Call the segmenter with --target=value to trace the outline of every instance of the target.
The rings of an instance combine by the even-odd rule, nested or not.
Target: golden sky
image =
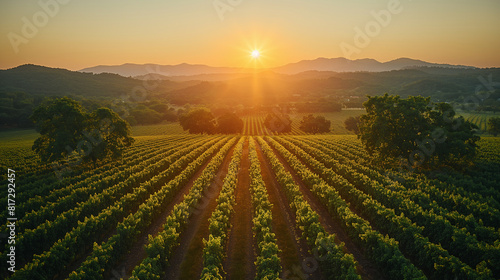
[[[184,63],[239,67],[255,65],[262,67],[272,67],[302,60],[320,57],[347,57],[352,59],[371,58],[384,62],[401,57],[406,57],[438,63],[462,64],[483,67],[500,67],[500,1],[495,0],[314,0],[86,0],[0,0],[0,70],[28,63],[78,70],[89,66],[135,63],[177,64]],[[255,48],[261,52],[260,58],[252,60],[251,52]]]

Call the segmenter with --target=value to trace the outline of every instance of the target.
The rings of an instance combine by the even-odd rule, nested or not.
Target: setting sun
[[[257,50],[253,50],[251,54],[252,58],[256,59],[260,57],[260,52]]]

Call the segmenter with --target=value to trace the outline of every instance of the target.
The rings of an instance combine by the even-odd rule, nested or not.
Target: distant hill
[[[26,64],[10,69],[4,70],[0,70],[0,92],[23,92],[35,95],[54,96],[77,95],[88,97],[116,97],[131,92],[134,88],[144,86],[144,81],[136,79],[124,77],[117,74],[104,73],[98,74],[88,73],[84,73],[62,69]],[[192,83],[185,85],[181,83],[172,82],[164,80],[154,89],[160,91],[166,91],[176,89],[193,84]]]
[[[29,117],[46,96],[69,96],[81,101],[86,108],[94,108],[109,105],[112,100],[122,100],[129,96],[126,100],[140,103],[131,114],[136,123],[155,123],[152,121],[172,119],[172,112],[165,112],[161,104],[169,106],[174,105],[198,104],[234,108],[245,108],[258,111],[262,107],[268,108],[281,104],[293,104],[302,108],[318,108],[319,104],[334,108],[334,104],[355,108],[360,108],[367,95],[395,94],[405,97],[412,95],[430,96],[433,101],[448,102],[461,106],[469,100],[480,100],[479,109],[491,111],[500,109],[500,90],[484,92],[480,95],[476,95],[476,89],[487,91],[488,89],[482,85],[482,81],[500,81],[500,68],[477,69],[473,68],[448,68],[417,65],[400,70],[377,72],[358,71],[352,72],[341,72],[312,70],[293,74],[278,73],[272,70],[254,71],[250,73],[226,73],[185,76],[144,75],[133,78],[107,73],[96,74],[79,72],[33,65],[23,65],[18,67],[0,71],[0,128],[25,127],[33,127]],[[146,99],[134,100],[135,92],[140,96],[146,91]],[[393,62],[400,66],[405,64],[400,62]]]
[[[463,99],[474,94],[477,86],[482,84],[477,78],[492,75],[492,81],[500,81],[500,68],[479,69],[475,68],[454,68],[430,67],[422,61],[421,65],[408,66],[404,69],[379,72],[341,72],[312,70],[293,74],[284,74],[271,70],[249,73],[231,73],[184,76],[143,75],[136,78],[129,78],[114,74],[105,73],[97,74],[79,72],[33,65],[24,65],[6,70],[0,70],[0,92],[24,92],[31,95],[52,96],[77,95],[87,97],[97,97],[112,98],[129,93],[136,87],[143,87],[153,96],[159,97],[176,104],[190,104],[218,103],[245,104],[287,102],[310,102],[322,97],[331,98],[339,98],[347,96],[356,96],[377,95],[385,93],[398,94],[402,96],[415,95],[431,96],[434,100],[454,102],[458,98]],[[400,67],[409,64],[407,60],[403,59],[389,63]],[[331,60],[318,60],[327,67]],[[152,78],[159,80],[155,83],[143,81]],[[362,63],[376,65],[375,61],[369,60]]]
[[[184,63],[176,65],[143,64],[129,64],[117,65],[110,65],[108,66],[102,65],[83,69],[79,72],[100,73],[112,73],[121,75],[125,77],[129,77],[142,76],[150,74],[157,74],[168,77],[173,76],[190,76],[206,74],[238,73],[244,70],[240,68],[220,67],[215,67],[204,65],[196,65]]]
[[[472,69],[476,67],[456,65],[429,63],[424,61],[406,58],[401,58],[386,62],[383,63],[373,59],[365,59],[351,60],[344,58],[318,58],[314,60],[305,60],[295,63],[288,64],[280,67],[274,68],[273,71],[285,74],[296,74],[301,72],[314,70],[319,71],[350,72],[362,71],[371,72],[379,72],[405,69],[415,67],[432,67],[455,68]]]
[[[129,91],[136,86],[140,85],[141,81],[124,77],[116,74],[99,74],[85,73],[28,64],[5,70],[0,70],[0,90],[13,92],[22,91],[31,94],[57,96],[68,95],[99,96],[116,96],[125,92]]]
[[[473,69],[474,67],[468,66],[430,63],[424,61],[406,58],[401,58],[383,63],[373,59],[365,59],[351,60],[344,58],[318,58],[313,60],[305,60],[266,70],[282,74],[296,74],[308,71],[357,72],[355,71],[377,72],[397,70],[416,67],[437,67],[459,69]],[[183,63],[178,65],[140,64],[131,64],[100,66],[91,67],[80,70],[80,72],[101,73],[113,73],[128,77],[144,76],[155,77],[163,76],[169,79],[173,78],[177,80],[188,80],[190,76],[200,76],[196,79],[215,80],[227,80],[227,74],[237,74],[252,73],[251,69],[225,67],[214,67],[206,65],[195,65]]]

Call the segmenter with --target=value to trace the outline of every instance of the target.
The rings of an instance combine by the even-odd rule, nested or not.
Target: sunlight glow
[[[260,56],[260,52],[257,50],[253,50],[251,54],[251,56],[255,59],[259,58]]]

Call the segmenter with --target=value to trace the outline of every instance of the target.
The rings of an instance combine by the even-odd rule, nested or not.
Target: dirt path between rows
[[[253,209],[250,191],[250,177],[249,170],[250,166],[249,151],[249,142],[246,140],[243,147],[242,156],[238,176],[238,183],[235,190],[235,195],[236,203],[234,207],[234,212],[231,218],[230,223],[232,226],[228,236],[228,241],[226,246],[227,258],[225,259],[223,267],[226,272],[227,279],[253,280],[255,277],[255,251],[256,245],[253,236],[252,225],[253,227]]]
[[[284,158],[273,148],[276,156],[284,167],[292,176],[294,180],[299,186],[302,193],[307,202],[311,205],[312,209],[318,213],[320,222],[328,233],[334,233],[336,237],[336,242],[343,242],[347,251],[353,255],[358,264],[357,271],[363,279],[385,279],[379,268],[370,260],[365,257],[363,250],[354,243],[337,220],[332,217],[328,211],[327,207],[323,205],[319,199],[315,196],[303,182],[297,174]],[[300,161],[305,165],[308,166],[304,162]]]
[[[199,212],[193,213],[189,220],[187,225],[180,237],[180,245],[174,251],[165,275],[164,279],[173,280],[181,279],[186,280],[199,279],[203,266],[203,238],[208,239],[209,231],[209,219],[217,204],[216,199],[218,198],[222,185],[223,180],[227,172],[235,146],[233,146],[227,154],[224,159],[221,167],[215,175],[215,179],[209,187],[207,188],[208,192],[203,192],[204,196],[201,198],[202,202],[198,208]]]
[[[145,245],[148,244],[148,235],[156,236],[159,232],[163,230],[163,225],[173,209],[175,205],[183,201],[184,195],[188,194],[193,185],[195,180],[199,177],[208,164],[210,160],[207,160],[191,178],[175,195],[173,200],[168,204],[145,232],[140,236],[139,241],[134,244],[130,250],[115,267],[117,268],[112,272],[116,277],[116,274],[122,275],[124,274],[128,277],[130,277],[134,268],[147,256],[145,249]]]
[[[282,278],[289,279],[313,279],[318,280],[326,278],[321,273],[319,269],[315,269],[313,272],[309,273],[312,269],[307,266],[306,260],[310,260],[314,257],[309,253],[307,243],[301,238],[301,234],[295,226],[295,215],[290,208],[288,200],[284,192],[281,188],[270,165],[266,159],[261,149],[260,145],[256,141],[256,150],[261,166],[262,175],[266,186],[270,201],[273,205],[272,212],[273,218],[272,222],[273,230],[276,234],[278,246],[281,251],[280,256],[283,269]]]

